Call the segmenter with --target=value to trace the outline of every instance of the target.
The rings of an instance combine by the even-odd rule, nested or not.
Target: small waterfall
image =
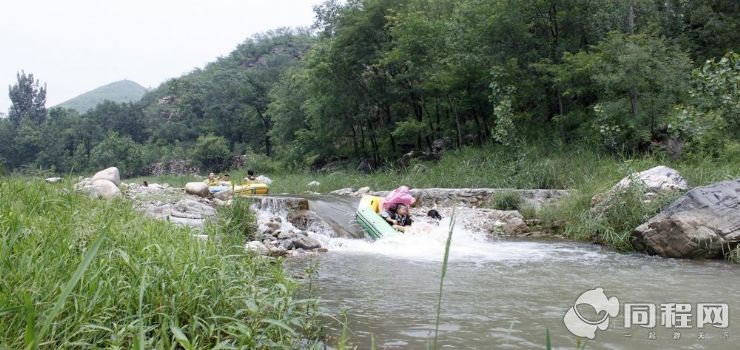
[[[311,203],[318,203],[310,209],[318,212],[307,211],[300,214],[304,221],[295,220],[296,209],[303,210],[308,209],[308,200],[301,198],[275,197],[265,197],[254,201],[253,207],[258,214],[258,222],[262,230],[266,229],[268,223],[274,226],[277,222],[280,231],[303,230],[309,236],[320,242],[323,247],[334,253],[379,255],[394,258],[418,261],[439,261],[443,259],[445,245],[449,234],[450,218],[445,218],[436,225],[421,215],[415,217],[416,221],[409,232],[387,237],[374,241],[350,232],[357,229],[354,219],[353,203],[338,202],[331,199],[312,200]],[[507,241],[494,238],[486,232],[465,227],[460,221],[453,227],[450,260],[455,261],[485,262],[490,261],[507,261],[518,262],[543,260],[561,252],[563,248],[555,244],[529,241]],[[595,258],[586,253],[580,257],[586,259]]]
[[[308,200],[304,198],[292,197],[264,196],[248,196],[243,198],[247,200],[251,200],[256,210],[264,210],[277,213],[298,210],[308,210],[309,207]]]

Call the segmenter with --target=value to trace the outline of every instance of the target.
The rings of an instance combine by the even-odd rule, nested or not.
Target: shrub
[[[227,140],[223,137],[211,134],[198,137],[192,156],[195,162],[201,166],[201,170],[219,172],[227,168],[231,152],[230,152]]]
[[[264,154],[260,154],[248,152],[245,156],[246,160],[244,168],[250,170],[254,170],[258,174],[273,174],[280,171],[284,168],[281,163],[271,158]]]
[[[217,226],[221,232],[223,234],[248,240],[253,240],[257,231],[255,214],[250,207],[251,201],[238,198],[233,200],[232,206],[225,206],[219,209],[218,222]]]
[[[144,156],[142,146],[134,141],[128,136],[120,136],[117,132],[112,132],[107,135],[105,139],[93,148],[90,153],[90,165],[97,170],[108,167],[115,166],[120,170],[122,176],[130,177],[138,174],[144,165]]]
[[[523,201],[521,197],[518,193],[514,192],[505,192],[494,195],[494,203],[493,208],[499,210],[518,210],[522,207]]]
[[[583,237],[590,236],[593,241],[619,250],[625,251],[634,250],[630,241],[632,231],[637,227],[660,212],[665,207],[677,198],[682,193],[678,192],[657,195],[648,201],[644,199],[645,189],[638,185],[632,185],[626,190],[618,193],[608,199],[609,203],[594,211],[588,210],[581,212],[579,220],[566,227],[566,236]]]

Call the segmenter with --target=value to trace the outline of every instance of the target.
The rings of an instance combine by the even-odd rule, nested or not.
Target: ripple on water
[[[486,349],[527,349],[543,347],[546,328],[550,330],[555,348],[574,349],[575,339],[562,325],[562,317],[580,293],[599,286],[622,302],[645,302],[658,304],[666,302],[725,302],[730,304],[730,341],[723,341],[718,333],[708,333],[706,343],[698,343],[690,338],[696,334],[688,334],[679,342],[670,341],[671,331],[658,329],[659,342],[647,340],[647,332],[636,332],[630,339],[624,336],[621,314],[606,331],[600,333],[596,341],[589,341],[588,349],[737,349],[740,302],[734,297],[740,282],[740,267],[719,261],[698,261],[666,259],[636,254],[622,254],[595,245],[561,241],[551,242],[497,240],[455,227],[450,250],[450,261],[444,286],[439,342],[443,348]],[[321,233],[310,233],[329,249],[329,253],[319,255],[320,267],[317,286],[323,309],[332,314],[348,309],[353,342],[363,349],[368,348],[372,338],[383,348],[426,348],[432,339],[442,260],[447,236],[446,223],[429,231],[384,238],[375,242],[354,239],[332,238]]]

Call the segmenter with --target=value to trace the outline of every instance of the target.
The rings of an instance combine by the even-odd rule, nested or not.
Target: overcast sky
[[[0,0],[0,112],[6,113],[9,107],[8,86],[16,82],[16,72],[24,70],[48,84],[47,106],[50,107],[82,93],[117,80],[130,79],[148,88],[156,86],[169,78],[178,76],[228,53],[248,37],[256,33],[280,27],[309,26],[313,21],[313,6],[319,4],[320,0],[55,0]]]

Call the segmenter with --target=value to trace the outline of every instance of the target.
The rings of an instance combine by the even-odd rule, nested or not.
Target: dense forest
[[[217,171],[233,166],[275,164],[288,169],[322,169],[334,163],[366,171],[403,165],[410,158],[435,159],[439,149],[495,143],[508,148],[534,142],[554,142],[618,155],[663,152],[672,157],[715,156],[740,138],[740,13],[740,2],[731,0],[330,0],[315,9],[316,19],[312,28],[275,30],[249,38],[228,55],[179,78],[170,79],[135,103],[103,103],[82,115],[70,109],[45,107],[46,89],[34,75],[21,72],[9,92],[12,104],[7,117],[0,120],[0,170],[46,169],[55,172],[81,172],[114,164],[127,176],[150,173],[155,165],[178,161]]]

